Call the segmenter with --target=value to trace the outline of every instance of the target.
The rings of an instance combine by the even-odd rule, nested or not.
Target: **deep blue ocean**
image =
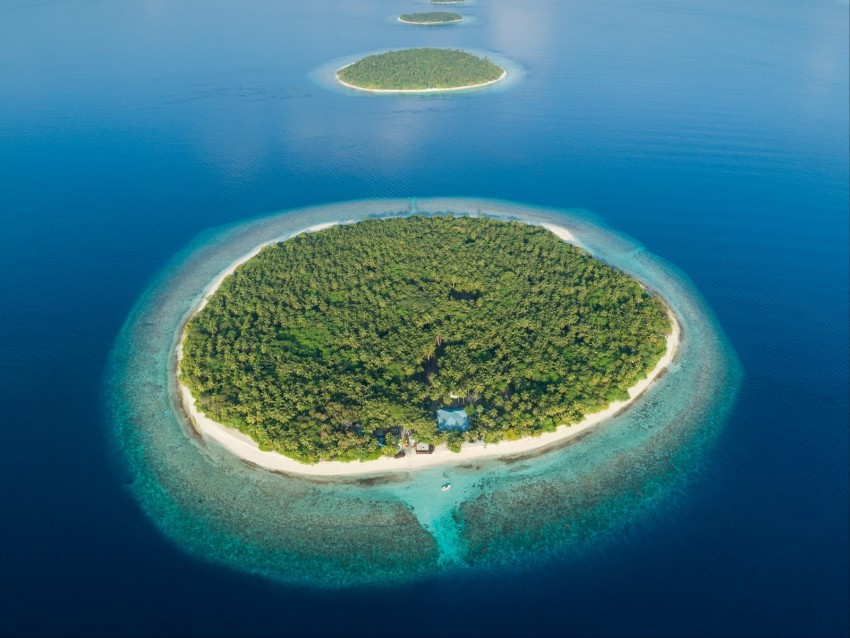
[[[474,0],[459,9],[469,22],[435,29],[400,25],[393,16],[429,6],[413,0],[205,1],[2,0],[0,8],[0,414],[3,450],[0,475],[0,635],[502,635],[827,636],[850,632],[850,482],[848,430],[848,153],[848,3],[843,1],[621,0]],[[171,260],[209,229],[282,210],[351,199],[477,196],[555,208],[584,209],[682,270],[705,299],[739,359],[743,375],[736,403],[700,468],[651,522],[624,529],[621,541],[565,563],[556,560],[524,571],[379,588],[321,590],[280,584],[194,558],[156,529],[132,495],[110,442],[104,387],[110,353],[136,301]],[[402,45],[467,47],[505,57],[522,69],[514,84],[491,90],[440,96],[368,96],[326,86],[316,71],[333,59]]]

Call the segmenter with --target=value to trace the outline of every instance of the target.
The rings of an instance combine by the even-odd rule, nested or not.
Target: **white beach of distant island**
[[[427,21],[417,21],[405,20],[399,15],[398,21],[405,24],[417,25],[426,26],[431,26],[449,24],[456,24],[461,22],[465,19],[461,16],[460,18],[451,20]]]
[[[202,436],[214,440],[238,457],[248,462],[273,471],[312,476],[345,476],[414,471],[419,469],[446,464],[454,464],[486,458],[517,455],[531,452],[566,441],[612,417],[636,400],[672,364],[681,342],[681,329],[677,318],[668,307],[668,314],[672,323],[672,331],[667,337],[667,347],[664,355],[646,377],[628,389],[629,399],[611,403],[606,409],[586,416],[582,421],[569,425],[561,425],[553,432],[545,432],[538,436],[494,443],[464,443],[460,452],[453,452],[443,445],[438,446],[429,454],[408,454],[401,458],[388,457],[367,461],[321,461],[314,464],[305,464],[276,452],[260,450],[256,442],[238,430],[221,425],[197,410],[194,399],[189,389],[178,380],[182,408],[193,428]],[[263,247],[284,240],[279,238],[265,242],[232,264],[213,281],[190,316],[202,310],[226,277],[233,273],[237,267],[255,256]],[[565,242],[581,246],[568,228],[551,224],[540,224]],[[303,230],[296,234],[316,232],[347,221],[339,221],[316,225]],[[176,349],[177,361],[175,373],[178,379],[184,336],[182,332]]]
[[[373,89],[362,87],[345,82],[339,77],[339,73],[355,63],[351,63],[340,68],[336,72],[336,80],[341,84],[346,87],[361,91],[375,93],[394,93],[405,94],[428,93],[458,91],[462,90],[479,88],[491,85],[501,81],[506,78],[508,74],[506,70],[503,70],[501,75],[496,79],[481,83],[455,87],[416,89]]]

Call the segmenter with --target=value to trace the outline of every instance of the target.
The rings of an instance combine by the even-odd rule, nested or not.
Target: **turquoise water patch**
[[[614,539],[621,524],[667,504],[702,461],[733,402],[740,378],[738,362],[709,309],[685,276],[632,240],[606,228],[589,213],[536,208],[502,201],[467,199],[431,199],[423,200],[368,200],[283,212],[207,233],[173,260],[140,299],[123,328],[112,352],[106,394],[116,450],[129,488],[151,520],[168,537],[195,556],[286,582],[331,586],[410,581],[452,571],[475,569],[514,569],[553,556],[564,556]],[[217,445],[197,436],[182,416],[175,378],[175,350],[181,327],[217,275],[261,243],[283,239],[300,230],[320,223],[405,214],[413,212],[484,215],[567,226],[590,253],[636,276],[663,296],[682,322],[683,340],[673,365],[631,408],[570,442],[522,456],[488,459],[394,474],[331,479],[291,477],[250,466]],[[454,489],[442,491],[446,473]]]

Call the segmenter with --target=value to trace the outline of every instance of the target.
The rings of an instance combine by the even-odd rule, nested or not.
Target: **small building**
[[[416,454],[430,454],[434,452],[434,445],[422,442],[417,442],[415,446],[415,450]]]
[[[457,431],[464,432],[470,429],[470,424],[469,416],[463,409],[457,408],[439,409],[436,413],[437,427],[440,432]]]

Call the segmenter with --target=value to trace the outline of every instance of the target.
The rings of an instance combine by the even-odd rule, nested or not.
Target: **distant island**
[[[509,441],[553,431],[629,397],[628,391],[669,353],[668,340],[672,325],[665,304],[631,277],[567,243],[548,230],[525,223],[445,215],[433,217],[416,216],[338,225],[267,246],[228,275],[186,325],[181,344],[180,382],[190,391],[197,409],[220,424],[242,431],[261,446],[301,462],[369,460],[398,454],[404,442],[428,446],[443,444],[456,451],[466,442]]]
[[[506,71],[486,58],[477,56],[463,50],[438,48],[414,48],[391,51],[367,56],[337,71],[337,80],[349,87],[363,90],[381,92],[421,92],[455,90],[480,87],[497,82],[507,75]]]
[[[399,17],[399,21],[412,24],[421,25],[436,25],[457,23],[463,21],[463,16],[457,13],[451,12],[442,12],[436,11],[431,12],[403,14]]]

